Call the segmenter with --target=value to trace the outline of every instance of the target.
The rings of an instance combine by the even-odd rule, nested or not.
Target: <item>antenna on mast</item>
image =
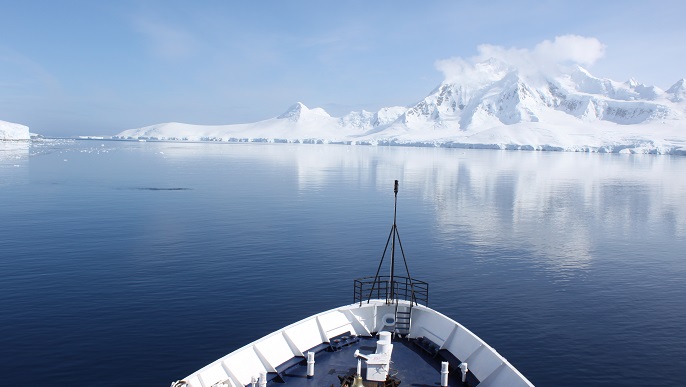
[[[394,180],[394,208],[393,223],[382,255],[375,276],[359,278],[354,281],[354,302],[359,302],[361,307],[364,298],[368,304],[374,296],[378,300],[385,300],[385,304],[396,304],[396,314],[400,300],[410,301],[410,306],[422,304],[428,306],[428,283],[412,278],[410,274],[397,226],[397,197],[399,189],[399,181]],[[407,277],[396,275],[395,265],[396,240],[401,252]],[[390,243],[391,247],[390,275],[379,276]],[[396,333],[400,329],[408,330],[409,326],[400,327],[396,326]],[[408,321],[397,323],[400,325],[407,325]]]
[[[395,242],[398,237],[396,220],[397,218],[397,199],[399,184],[398,180],[395,180],[394,187],[394,215],[393,224],[391,232],[392,236],[391,261],[390,270],[390,299],[395,301],[395,277],[394,273],[395,267]]]
[[[397,226],[397,197],[399,189],[399,183],[397,179],[394,182],[394,212],[393,223],[374,279],[370,293],[370,299],[376,285],[382,286],[379,282],[379,274],[390,242],[391,245],[391,253],[390,274],[387,285],[386,292],[386,303],[397,303],[398,299],[398,286],[395,274],[395,262],[396,240],[400,249],[407,274],[407,277],[402,280],[409,281],[410,293],[410,300],[416,303],[414,292],[414,285],[411,277],[400,238]],[[406,281],[405,286],[409,285]]]

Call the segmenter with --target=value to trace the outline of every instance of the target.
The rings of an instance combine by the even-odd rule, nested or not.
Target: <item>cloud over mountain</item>
[[[477,79],[498,77],[491,66],[483,66],[483,63],[493,62],[500,62],[505,67],[516,70],[531,81],[541,80],[549,76],[555,76],[566,67],[575,64],[586,66],[590,66],[603,56],[605,51],[605,46],[595,38],[584,37],[576,35],[557,36],[553,41],[546,40],[537,44],[533,49],[507,48],[500,46],[484,44],[477,47],[478,55],[466,59],[457,57],[436,61],[436,67],[444,74],[446,83],[469,83]]]

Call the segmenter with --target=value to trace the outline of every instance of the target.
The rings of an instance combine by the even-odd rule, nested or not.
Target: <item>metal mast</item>
[[[387,296],[387,303],[396,303],[397,301],[395,274],[395,252],[396,238],[402,255],[411,291],[411,300],[414,301],[414,286],[413,281],[410,275],[409,270],[397,227],[397,208],[398,180],[395,180],[394,189],[394,213],[393,224],[390,232],[376,273],[372,285],[369,295],[370,299],[373,292],[379,281],[379,274],[390,242],[391,244],[391,259],[389,285]]]
[[[392,229],[391,231],[392,235],[391,263],[390,268],[390,299],[395,301],[395,279],[394,275],[395,267],[395,242],[398,237],[396,220],[397,218],[397,198],[399,182],[395,179],[394,188],[394,215]]]
[[[368,304],[375,294],[377,299],[384,299],[387,304],[398,304],[399,299],[410,301],[410,310],[413,305],[421,303],[428,306],[428,283],[413,279],[410,274],[405,254],[397,226],[397,199],[399,184],[398,180],[394,180],[394,208],[393,223],[374,277],[364,277],[355,280],[353,300],[361,305],[365,297]],[[395,266],[396,238],[402,257],[407,277],[401,276],[396,276]],[[390,276],[381,276],[379,275],[390,244],[391,249]],[[396,313],[406,314],[407,312],[398,312],[396,309]]]

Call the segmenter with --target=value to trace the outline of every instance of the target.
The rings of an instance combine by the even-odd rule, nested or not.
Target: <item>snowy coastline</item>
[[[588,152],[668,154],[686,155],[686,80],[681,79],[666,91],[631,80],[622,82],[595,77],[582,67],[573,66],[555,75],[544,78],[530,76],[502,62],[493,59],[474,64],[469,79],[442,83],[421,101],[408,107],[387,107],[375,112],[352,112],[342,117],[333,117],[321,108],[310,109],[299,102],[277,117],[253,123],[209,126],[178,123],[166,123],[123,131],[112,138],[135,140],[322,143],[419,146]]]

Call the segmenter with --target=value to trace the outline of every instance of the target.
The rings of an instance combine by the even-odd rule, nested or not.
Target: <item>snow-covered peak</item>
[[[339,119],[339,124],[343,127],[353,128],[366,131],[374,128],[386,126],[391,124],[407,111],[407,107],[401,107],[395,106],[393,107],[385,107],[376,112],[371,112],[363,110],[359,112],[354,111],[347,114]]]
[[[408,110],[404,116],[403,122],[409,125],[428,123],[435,129],[452,127],[456,129],[466,130],[471,127],[489,122],[491,124],[510,124],[518,122],[536,122],[538,118],[535,113],[541,105],[545,107],[546,103],[540,100],[540,94],[545,93],[549,94],[547,88],[540,93],[530,82],[538,84],[535,79],[530,81],[515,68],[496,67],[502,71],[496,76],[491,77],[491,81],[487,83],[485,78],[480,79],[481,84],[472,82],[463,83],[459,82],[442,84],[423,100]],[[486,61],[485,66],[492,66],[498,62]]]
[[[373,127],[374,117],[375,113],[363,110],[358,112],[354,111],[347,114],[339,119],[340,124],[345,127],[355,128],[361,130],[367,130]]]
[[[375,113],[373,125],[376,126],[381,126],[390,124],[396,121],[401,115],[407,111],[407,107],[397,106],[387,107],[381,109]]]
[[[637,100],[641,99],[646,100],[654,100],[664,93],[661,89],[655,86],[639,83],[636,79],[632,77],[623,85],[623,87],[617,90],[616,93],[621,96],[622,94],[622,90],[626,87],[626,91],[624,94],[625,98],[616,98],[618,99],[633,100]]]
[[[26,140],[30,139],[30,134],[28,126],[23,125],[0,120],[0,140]]]
[[[636,83],[635,85],[632,85],[631,89],[637,94],[631,99],[638,99],[649,100],[651,101],[657,99],[663,92],[661,89],[655,86]]]
[[[277,117],[279,119],[287,119],[295,121],[299,119],[301,115],[303,110],[309,110],[305,105],[298,101],[297,103],[288,108],[286,111]]]
[[[277,119],[286,119],[290,121],[297,122],[302,120],[313,119],[329,118],[331,117],[324,109],[320,108],[309,109],[302,102],[297,102],[296,104],[292,105],[289,109],[279,116],[278,115]]]
[[[569,125],[579,121],[590,122],[599,120],[628,125],[673,118],[682,115],[657,101],[665,102],[665,92],[654,86],[647,86],[632,78],[626,82],[619,82],[594,76],[586,69],[577,65],[570,67],[564,72],[546,75],[540,74],[533,76],[529,73],[522,73],[519,69],[507,67],[496,61],[487,61],[473,66],[493,69],[497,74],[472,80],[461,81],[455,77],[453,82],[444,82],[425,98],[407,111],[401,122],[409,127],[456,130],[473,130],[480,127],[499,125],[512,125],[527,122],[570,121]],[[686,92],[677,85],[673,89],[674,98],[686,99]]]
[[[682,78],[669,88],[666,92],[668,95],[668,99],[674,102],[681,102],[686,100],[686,79]]]
[[[662,90],[654,86],[647,85],[640,83],[633,77],[622,83],[605,78],[599,78],[594,76],[587,70],[579,65],[574,70],[567,75],[562,75],[560,81],[568,87],[578,92],[583,93],[606,97],[611,99],[624,101],[643,100],[654,100],[658,98],[663,94]]]
[[[575,70],[571,72],[568,76],[563,76],[563,78],[567,78],[570,82],[568,85],[576,91],[584,93],[608,96],[613,93],[615,88],[613,84],[614,82],[608,79],[604,79],[598,78],[592,75],[584,68],[580,66],[576,66]]]

